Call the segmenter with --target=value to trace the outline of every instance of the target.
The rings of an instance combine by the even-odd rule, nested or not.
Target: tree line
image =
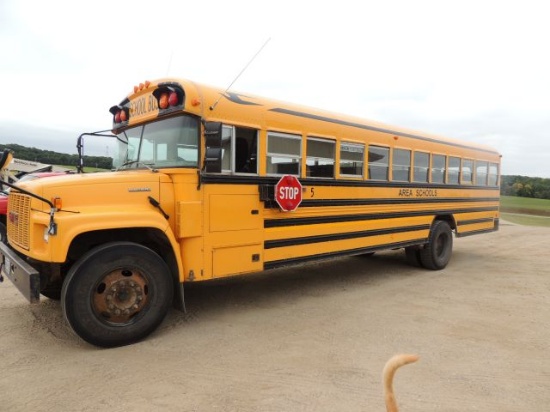
[[[27,147],[16,144],[5,144],[0,146],[0,152],[7,148],[8,148],[14,151],[14,156],[18,159],[32,161],[47,164],[63,166],[78,166],[78,154],[73,154],[59,153],[54,151],[44,150],[32,147]],[[112,158],[103,156],[87,156],[83,156],[85,166],[86,165],[103,169],[111,169],[113,165],[112,162],[113,162]]]
[[[543,199],[550,199],[550,179],[546,178],[530,177],[515,175],[501,176],[501,194],[504,195]]]

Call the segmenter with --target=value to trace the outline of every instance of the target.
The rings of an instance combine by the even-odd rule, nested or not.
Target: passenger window
[[[498,186],[499,180],[498,182],[498,177],[499,171],[498,164],[492,163],[489,164],[488,185],[491,186]]]
[[[331,140],[316,138],[307,138],[307,149],[306,168],[308,177],[315,177],[334,178],[335,150],[335,142]]]
[[[389,148],[374,146],[369,146],[368,151],[368,178],[372,180],[383,180],[387,181],[389,178]]]
[[[340,176],[359,177],[363,177],[364,153],[365,149],[364,145],[351,143],[341,142],[340,147]]]
[[[229,126],[223,125],[222,128],[222,172],[230,172],[234,169],[232,167],[233,161],[233,155],[232,144],[234,137],[235,132],[233,126]]]
[[[235,172],[240,173],[244,173],[257,174],[257,153],[258,147],[257,143],[258,137],[258,132],[256,129],[236,127],[235,152]]]
[[[457,157],[449,157],[449,163],[447,179],[447,183],[450,184],[459,184],[460,170],[461,159]]]
[[[482,186],[486,186],[487,184],[488,170],[488,162],[482,162],[478,161],[476,162],[475,173],[475,179],[476,185]]]
[[[223,125],[222,130],[222,172],[249,173],[257,173],[257,130],[253,129]]]
[[[461,180],[462,184],[472,184],[473,182],[473,160],[465,159],[463,159],[462,163],[461,176]]]
[[[420,183],[428,182],[429,162],[429,154],[422,152],[414,152],[414,176],[413,181],[416,182],[422,182]]]
[[[432,183],[436,183],[440,184],[445,182],[445,176],[446,156],[442,155],[437,155],[433,154],[432,157],[431,180]]]
[[[401,181],[406,182],[410,181],[411,157],[411,151],[402,149],[393,149],[392,172],[392,181]]]
[[[281,175],[285,174],[300,175],[301,163],[301,136],[274,132],[268,132],[267,139],[267,173]]]

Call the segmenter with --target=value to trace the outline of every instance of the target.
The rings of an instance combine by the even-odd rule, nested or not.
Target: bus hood
[[[144,202],[148,204],[148,196],[160,202],[160,187],[163,182],[170,183],[171,179],[167,174],[146,170],[136,171],[106,172],[96,173],[86,173],[53,177],[21,183],[20,187],[52,202],[55,198],[61,205],[60,211],[77,212],[91,207],[104,208],[113,208],[118,204],[122,205],[133,204]],[[33,206],[41,210],[49,212],[50,208],[47,203],[34,199]]]

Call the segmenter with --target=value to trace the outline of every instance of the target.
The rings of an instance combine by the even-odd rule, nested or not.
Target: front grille
[[[29,249],[30,229],[30,215],[31,197],[27,195],[11,191],[9,196],[7,218],[7,230],[10,243],[18,246],[27,250]]]

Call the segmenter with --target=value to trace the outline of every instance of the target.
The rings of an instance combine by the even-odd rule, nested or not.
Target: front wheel
[[[113,242],[94,248],[77,261],[69,271],[63,283],[61,294],[61,302],[64,315],[73,330],[84,340],[94,345],[105,347],[121,346],[136,342],[153,332],[160,324],[164,318],[172,301],[173,287],[168,267],[158,254],[144,246],[129,242]]]
[[[420,251],[420,260],[423,267],[434,270],[444,269],[450,260],[452,253],[453,240],[452,235],[452,231],[448,223],[444,221],[439,220],[434,222],[430,231],[428,242]]]

